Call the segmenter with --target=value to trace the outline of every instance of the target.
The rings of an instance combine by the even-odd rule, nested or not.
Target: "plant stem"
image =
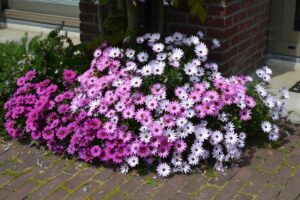
[[[105,34],[104,29],[104,24],[103,26],[104,20],[104,11],[103,6],[99,3],[98,2],[97,9],[98,25],[99,33],[102,38]]]
[[[163,0],[159,0],[158,5],[158,16],[159,14],[158,19],[158,32],[162,34],[164,30],[164,7]]]
[[[127,32],[130,33],[136,33],[137,31],[138,25],[138,21],[137,10],[136,6],[133,5],[132,0],[125,0],[127,13]]]

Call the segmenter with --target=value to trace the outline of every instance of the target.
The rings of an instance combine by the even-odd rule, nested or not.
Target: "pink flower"
[[[92,147],[91,150],[91,155],[94,157],[99,157],[101,153],[101,148],[97,145],[96,145]]]

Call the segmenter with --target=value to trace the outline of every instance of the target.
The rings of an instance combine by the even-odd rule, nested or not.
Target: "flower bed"
[[[233,76],[225,79],[218,70],[218,64],[207,62],[208,47],[202,40],[204,35],[200,32],[195,36],[187,36],[180,33],[175,33],[171,36],[161,39],[159,34],[146,34],[141,37],[136,37],[136,44],[125,43],[123,48],[112,47],[104,43],[94,52],[94,58],[89,69],[79,76],[71,70],[65,70],[64,75],[64,88],[59,88],[48,80],[34,83],[35,71],[31,71],[17,81],[18,89],[10,100],[5,104],[6,116],[5,127],[9,135],[16,138],[27,137],[47,145],[50,150],[56,153],[77,156],[87,162],[99,161],[119,165],[122,173],[128,172],[129,168],[133,168],[145,163],[150,166],[156,166],[157,173],[164,178],[172,173],[180,172],[187,173],[194,167],[209,159],[215,159],[216,169],[222,169],[224,164],[240,159],[248,137],[254,140],[278,140],[280,136],[278,126],[273,123],[285,114],[284,103],[270,94],[264,87],[264,83],[258,84],[248,76]],[[272,72],[268,67],[264,67],[256,72],[264,81],[268,81]],[[218,40],[213,40],[210,45],[212,49],[220,47]],[[284,88],[281,92],[283,99],[288,97],[288,92]]]

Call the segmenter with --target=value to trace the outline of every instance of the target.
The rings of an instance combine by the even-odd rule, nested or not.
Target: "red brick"
[[[95,13],[97,12],[97,8],[96,5],[95,5],[91,2],[84,2],[80,1],[79,6],[80,11],[82,12]]]

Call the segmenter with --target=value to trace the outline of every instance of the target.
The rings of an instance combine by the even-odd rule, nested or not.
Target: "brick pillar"
[[[175,31],[179,31],[194,34],[199,29],[203,31],[208,38],[216,38],[221,41],[222,47],[218,50],[212,52],[210,59],[219,63],[222,69],[230,72],[231,73],[235,73],[244,71],[251,67],[258,67],[264,64],[266,53],[270,11],[270,0],[210,0],[206,5],[207,12],[207,17],[204,23],[200,21],[198,17],[191,17],[189,14],[189,7],[183,4],[176,9],[168,9],[166,12],[166,17],[167,21],[166,26],[167,32],[171,33]]]
[[[95,36],[99,34],[99,32],[97,23],[97,9],[96,5],[93,4],[92,0],[80,0],[79,6],[80,10],[80,36],[81,42],[85,42],[84,43],[91,41]]]

